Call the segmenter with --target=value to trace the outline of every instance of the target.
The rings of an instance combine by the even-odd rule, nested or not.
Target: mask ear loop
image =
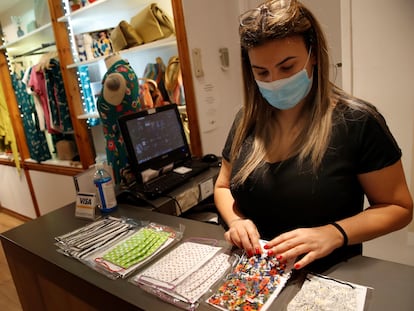
[[[309,61],[312,50],[312,46],[310,46],[306,62],[303,69],[306,70],[306,67]],[[311,78],[313,78],[314,65],[313,67],[312,65]]]
[[[305,63],[304,68],[305,69],[307,65],[310,58],[311,53],[312,49],[312,47],[311,45],[308,53],[307,59]]]

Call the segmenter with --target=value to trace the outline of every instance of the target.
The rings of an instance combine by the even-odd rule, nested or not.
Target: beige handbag
[[[164,11],[155,3],[153,3],[145,8],[131,19],[131,24],[136,31],[140,34],[143,39],[145,43],[169,37],[170,35],[174,34],[174,26],[172,21],[170,17],[166,15]]]
[[[142,38],[130,24],[124,20],[123,20],[113,29],[110,35],[111,40],[114,51],[118,51],[130,48],[143,44],[144,40]]]
[[[169,97],[171,103],[174,103],[178,105],[185,105],[185,100],[183,84],[181,70],[179,56],[172,56],[169,60],[166,70],[165,75],[165,87]]]

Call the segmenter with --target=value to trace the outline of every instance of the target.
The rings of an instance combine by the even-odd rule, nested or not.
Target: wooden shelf
[[[14,161],[10,156],[0,155],[0,165],[14,166],[15,167],[16,165]]]
[[[87,113],[77,116],[78,119],[99,119],[100,117],[98,112],[94,112],[96,113]]]
[[[70,161],[66,161],[52,162],[54,161],[47,162],[47,161],[40,163],[33,162],[30,160],[24,160],[24,167],[27,169],[37,171],[61,175],[73,176],[82,173],[83,169],[80,164],[76,163],[77,162],[70,163]]]

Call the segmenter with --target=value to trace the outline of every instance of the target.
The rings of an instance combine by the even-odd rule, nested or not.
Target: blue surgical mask
[[[308,95],[312,85],[313,75],[309,79],[307,72],[306,67],[311,51],[309,51],[308,58],[303,69],[289,78],[281,79],[270,82],[265,82],[256,80],[256,82],[262,95],[270,105],[281,110],[286,110],[294,107],[304,98]]]

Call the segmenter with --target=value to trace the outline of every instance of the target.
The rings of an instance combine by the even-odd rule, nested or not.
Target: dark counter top
[[[20,276],[12,271],[19,271],[19,266],[12,259],[18,258],[21,264],[32,266],[26,269],[31,269],[49,281],[70,293],[79,299],[99,310],[108,310],[115,308],[122,310],[181,310],[156,298],[130,283],[125,279],[112,280],[74,259],[64,256],[56,251],[54,237],[67,233],[90,222],[89,220],[79,219],[74,216],[74,205],[71,204],[6,232],[0,235],[17,289],[20,296],[29,296],[23,288],[19,289],[21,283]],[[376,311],[398,309],[399,311],[414,310],[414,296],[411,291],[414,283],[414,267],[366,257],[359,256],[332,268],[327,272],[328,276],[374,288],[366,310],[372,310]],[[199,222],[179,217],[158,213],[141,208],[126,205],[122,205],[110,215],[117,217],[128,217],[138,220],[146,220],[170,226],[177,227],[181,224],[185,226],[183,240],[187,238],[202,237],[223,240],[224,229],[217,225]],[[275,301],[270,310],[285,310],[287,304],[300,287],[300,282],[291,282]],[[212,310],[202,305],[197,310]]]

